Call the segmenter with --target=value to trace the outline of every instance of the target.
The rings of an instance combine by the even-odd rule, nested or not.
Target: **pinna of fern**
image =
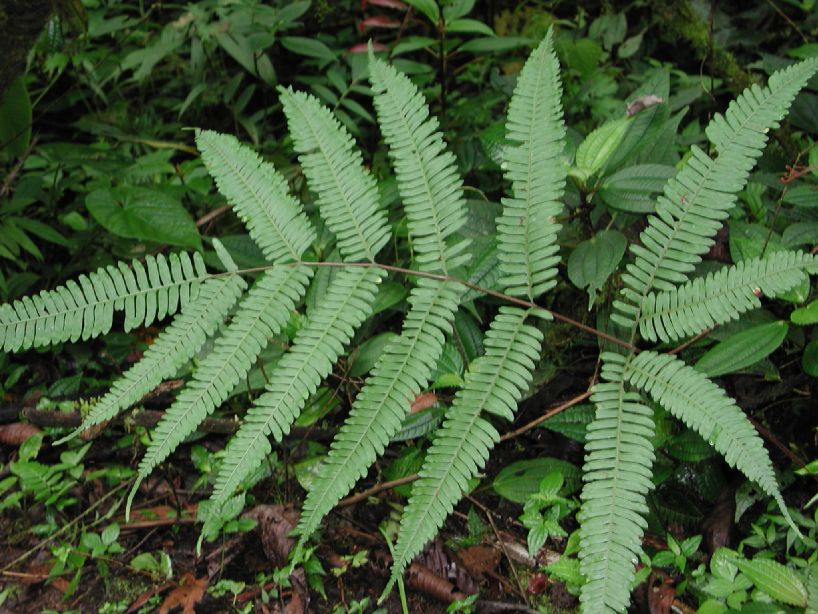
[[[615,301],[612,319],[628,329],[632,343],[640,331],[649,339],[675,339],[704,332],[710,325],[725,322],[760,304],[756,295],[762,287],[771,295],[782,293],[801,281],[805,272],[815,272],[815,258],[803,254],[773,255],[728,267],[706,278],[688,282],[688,277],[710,246],[767,141],[767,135],[784,116],[794,97],[818,69],[818,60],[807,60],[773,74],[766,87],[751,86],[730,104],[724,116],[717,114],[705,130],[719,155],[713,159],[695,145],[686,164],[667,184],[637,244],[631,246],[634,261],[625,268],[623,300]],[[594,386],[595,420],[589,425],[583,481],[580,541],[581,570],[586,579],[580,595],[583,612],[621,612],[627,607],[645,525],[646,497],[651,487],[653,414],[636,390],[649,394],[655,401],[710,442],[721,455],[777,501],[786,520],[790,519],[765,449],[745,415],[715,383],[671,355],[631,350],[627,355],[603,353],[602,382]]]

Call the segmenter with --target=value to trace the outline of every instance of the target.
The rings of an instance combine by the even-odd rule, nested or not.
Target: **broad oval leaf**
[[[735,334],[719,343],[704,354],[695,365],[696,369],[710,377],[714,377],[738,371],[754,364],[766,357],[780,346],[788,332],[788,324],[783,320],[770,323],[754,326]]]
[[[582,404],[570,408],[555,415],[542,423],[540,427],[556,432],[581,443],[585,443],[587,425],[593,421],[595,413],[595,407],[591,404]]]
[[[621,118],[606,123],[590,133],[577,148],[575,163],[577,167],[592,175],[601,169],[611,157],[622,140],[627,130],[630,120],[626,118]]]
[[[794,606],[803,607],[807,606],[807,591],[797,572],[775,561],[767,559],[756,558],[752,560],[737,560],[736,563],[739,568],[753,583],[757,588],[776,600]]]
[[[494,37],[494,32],[490,27],[484,23],[475,19],[461,18],[446,23],[445,28],[446,32],[453,33],[468,33],[481,34],[485,36]]]
[[[817,299],[804,307],[794,310],[791,314],[790,318],[793,323],[799,325],[809,325],[818,323],[818,301]]]
[[[22,77],[18,77],[11,84],[6,91],[0,98],[0,144],[10,157],[17,157],[23,155],[30,142],[32,121],[32,112],[30,100],[25,84]]]
[[[650,213],[654,211],[655,205],[655,195],[661,192],[667,180],[676,174],[676,168],[670,165],[652,164],[642,164],[627,167],[605,178],[600,188],[599,194],[603,201],[613,209],[633,213]]]
[[[95,190],[86,196],[86,207],[97,222],[112,234],[125,238],[149,241],[157,243],[197,248],[201,249],[201,239],[194,221],[178,200],[165,192],[142,187],[124,185],[110,189]]]
[[[565,496],[574,492],[580,487],[581,479],[581,473],[579,468],[570,462],[548,456],[535,459],[517,461],[505,467],[495,478],[492,484],[493,490],[499,495],[511,501],[518,503],[524,503],[530,497],[539,491],[540,484],[545,476],[555,471],[559,472],[565,481],[561,494]]]
[[[349,358],[350,366],[348,373],[349,377],[359,377],[366,374],[373,368],[386,347],[392,342],[400,336],[393,332],[388,331],[379,334],[369,339],[360,345],[356,350],[351,353]]]
[[[287,36],[280,39],[283,46],[292,52],[302,56],[314,58],[322,60],[333,61],[336,59],[336,54],[325,44],[317,39],[305,37],[291,36]]]
[[[567,274],[572,283],[580,289],[587,289],[589,296],[589,309],[592,307],[596,291],[601,288],[620,262],[625,252],[627,240],[620,232],[612,230],[605,230],[588,240],[581,242],[570,255],[567,264]]]
[[[813,377],[818,377],[818,340],[812,340],[806,345],[802,358],[802,367],[805,373]]]
[[[422,13],[436,26],[437,26],[440,20],[440,12],[438,4],[435,0],[405,0],[407,3]]]
[[[800,207],[809,208],[813,208],[818,207],[818,186],[812,185],[800,185],[795,187],[788,189],[783,198],[784,202],[790,204]]]

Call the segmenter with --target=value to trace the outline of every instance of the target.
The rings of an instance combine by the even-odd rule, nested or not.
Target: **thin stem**
[[[561,321],[634,352],[638,352],[638,348],[632,344],[598,329],[591,327],[565,315],[540,306],[535,303],[497,291],[492,290],[452,276],[415,270],[397,266],[371,262],[338,262],[334,261],[314,262],[299,261],[278,265],[272,265],[243,269],[219,274],[215,276],[239,274],[246,274],[266,271],[278,266],[298,266],[343,268],[350,267],[377,268],[410,276],[419,277],[446,282],[457,283],[484,294],[521,307],[547,312],[557,320]]]
[[[506,433],[500,437],[500,441],[503,442],[516,437],[528,431],[557,414],[562,412],[589,398],[592,393],[591,389],[568,400],[550,409],[539,417],[513,431]]]

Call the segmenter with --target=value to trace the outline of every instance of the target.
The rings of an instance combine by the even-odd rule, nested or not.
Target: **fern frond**
[[[562,159],[566,134],[561,105],[562,88],[559,76],[559,63],[553,51],[552,29],[529,58],[519,76],[509,108],[505,136],[512,144],[503,149],[504,177],[512,182],[512,198],[502,198],[503,214],[497,219],[498,241],[500,266],[503,276],[500,280],[507,294],[526,297],[531,300],[554,286],[559,258],[556,237],[561,227],[555,220],[562,210],[561,201],[565,186],[566,168]]]
[[[313,482],[303,506],[298,529],[301,546],[317,528],[321,520],[350,490],[358,480],[365,475],[370,465],[383,453],[391,438],[400,430],[402,422],[415,398],[426,386],[433,373],[445,342],[445,336],[451,333],[454,315],[465,289],[461,284],[434,281],[421,278],[408,299],[411,307],[404,321],[402,335],[385,349],[362,390],[355,399],[349,415],[333,442],[329,453]]]
[[[297,418],[309,396],[314,393],[323,378],[329,374],[357,329],[370,313],[379,284],[386,273],[378,268],[349,267],[340,270],[333,279],[321,303],[307,314],[307,322],[298,332],[289,351],[281,358],[266,387],[266,392],[257,399],[249,410],[240,429],[230,442],[211,498],[211,509],[217,510],[238,487],[243,479],[269,454],[271,447],[268,438],[271,434],[278,441],[288,432],[293,421]]]
[[[240,276],[234,275],[226,279],[220,278],[211,279],[202,284],[195,301],[190,302],[166,329],[161,332],[139,361],[135,364],[120,378],[113,383],[110,390],[94,405],[80,427],[56,444],[67,441],[88,428],[114,418],[119,412],[132,405],[157,386],[161,381],[174,375],[202,346],[207,338],[213,335],[246,286]]]
[[[125,317],[124,327],[127,331],[173,314],[195,297],[200,283],[209,277],[200,254],[194,253],[192,258],[185,252],[179,254],[146,256],[144,264],[134,259],[130,267],[120,262],[117,267],[107,266],[68,282],[63,286],[0,306],[0,349],[11,352],[68,341],[84,340],[110,332],[114,311],[124,311]]]
[[[714,326],[736,319],[744,312],[760,307],[759,294],[772,298],[785,292],[802,282],[806,271],[816,272],[816,257],[802,252],[781,251],[770,254],[764,258],[753,258],[693,280],[680,287],[660,293],[650,293],[644,297],[640,310],[639,329],[642,336],[653,341],[660,340],[667,342],[694,335]]]
[[[214,348],[200,363],[191,380],[166,412],[152,433],[151,442],[139,465],[138,478],[132,490],[133,495],[140,482],[183,441],[194,431],[201,421],[225,400],[236,385],[244,378],[271,337],[279,333],[305,292],[313,271],[304,267],[287,267],[268,270],[251,289],[240,305],[230,324],[216,341]]]
[[[487,353],[470,364],[463,388],[459,390],[442,426],[437,432],[402,518],[398,540],[394,550],[392,575],[384,592],[385,596],[411,561],[437,532],[467,488],[468,481],[483,468],[491,450],[500,438],[493,425],[481,415],[484,411],[511,421],[519,401],[531,383],[533,370],[539,357],[543,335],[538,329],[525,323],[528,311],[510,307],[502,307],[487,331],[484,343]]]
[[[261,249],[267,259],[276,263],[299,261],[302,255],[315,239],[315,232],[300,205],[289,193],[286,181],[270,163],[265,162],[248,147],[241,145],[235,137],[210,131],[197,131],[196,142],[206,167],[215,180],[219,190],[232,204],[235,211],[244,222],[251,237]]]
[[[709,442],[725,459],[730,464],[759,486],[765,493],[776,500],[784,516],[792,523],[779,489],[772,464],[761,439],[747,417],[731,398],[722,389],[703,374],[691,367],[675,356],[647,351],[641,353],[631,361],[625,370],[625,378],[636,387],[645,391],[658,403]]]
[[[586,457],[584,467],[579,555],[582,573],[587,578],[580,595],[583,613],[624,611],[628,604],[643,533],[647,525],[645,517],[648,512],[646,497],[652,487],[653,437],[654,427],[652,410],[644,405],[639,395],[625,390],[623,357],[617,354],[612,357],[607,356],[600,376],[603,381],[594,387],[591,399],[596,407],[595,419],[588,425],[586,435]]]
[[[713,238],[736,201],[737,194],[745,184],[749,172],[765,146],[768,132],[777,126],[796,95],[818,68],[818,59],[810,59],[777,72],[771,76],[767,87],[751,86],[730,104],[724,116],[717,114],[706,129],[706,134],[718,151],[718,157],[713,159],[694,145],[689,160],[682,170],[667,183],[663,195],[658,196],[655,215],[648,217],[648,225],[640,236],[641,245],[631,246],[636,261],[629,265],[623,277],[626,287],[622,293],[633,308],[620,311],[618,320],[630,327],[638,317],[638,309],[644,297],[653,289],[667,291],[684,282],[713,242]]]
[[[321,214],[338,240],[338,246],[345,261],[367,260],[373,262],[377,253],[390,240],[390,230],[385,213],[379,206],[379,196],[374,178],[364,169],[362,156],[351,136],[328,109],[311,95],[279,87],[279,93],[295,148],[311,190],[316,193]]]
[[[394,164],[399,191],[409,218],[408,226],[415,259],[421,270],[447,273],[468,261],[468,255],[463,253],[468,243],[467,239],[451,245],[449,238],[460,229],[466,219],[461,180],[454,155],[447,150],[437,119],[430,115],[429,109],[422,95],[407,76],[370,54],[370,78],[375,94],[374,102],[380,126]]]

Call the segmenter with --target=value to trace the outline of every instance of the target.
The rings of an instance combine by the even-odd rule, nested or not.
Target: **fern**
[[[780,251],[763,258],[753,258],[693,280],[682,286],[661,293],[650,293],[644,297],[640,311],[639,330],[642,336],[653,341],[660,339],[667,342],[694,335],[714,326],[737,318],[743,313],[760,306],[759,294],[773,298],[789,290],[804,280],[805,271],[816,272],[816,257],[798,252]]]
[[[676,287],[684,283],[710,245],[767,141],[767,134],[785,114],[795,96],[818,67],[818,60],[808,60],[772,75],[767,88],[752,86],[729,105],[726,116],[716,115],[705,131],[719,153],[714,160],[694,145],[688,163],[675,177],[669,180],[644,231],[640,235],[641,245],[631,245],[634,261],[625,268],[623,296],[626,300],[614,302],[613,320],[630,330],[630,342],[634,342],[642,317],[641,308],[657,304],[647,297],[654,288],[668,295],[660,304],[676,299],[692,300],[695,291]],[[581,534],[581,570],[588,580],[580,593],[585,612],[618,612],[627,606],[635,555],[640,551],[646,495],[649,489],[653,447],[647,432],[638,433],[633,430],[651,415],[636,395],[626,390],[628,367],[636,355],[632,350],[621,365],[620,354],[606,353],[603,371],[616,386],[607,390],[610,396],[597,406],[597,416],[589,428],[604,445],[604,451],[590,450],[586,459]],[[718,320],[719,296],[708,291],[723,291],[705,280],[707,294],[695,298],[714,311],[713,318]],[[693,328],[693,317],[702,312],[679,313],[687,328]],[[746,296],[736,309],[748,306]],[[647,332],[656,320],[646,320]],[[776,500],[782,502],[775,485]],[[739,289],[731,297],[741,296]]]
[[[214,348],[202,361],[194,373],[193,377],[168,410],[152,433],[151,442],[140,463],[137,478],[131,492],[135,492],[141,480],[148,476],[213,410],[226,400],[229,394],[247,374],[259,355],[266,346],[269,338],[279,333],[305,292],[312,272],[295,266],[267,271],[248,293],[222,336],[217,339]]]
[[[635,357],[624,370],[624,377],[632,384],[648,393],[658,403],[709,442],[724,458],[729,464],[744,473],[747,478],[757,483],[764,492],[777,501],[782,512],[794,527],[780,493],[772,465],[762,442],[755,429],[741,410],[725,392],[705,376],[672,355],[664,355],[646,351]],[[605,354],[605,360],[610,364],[623,360],[619,355]]]
[[[0,348],[9,353],[67,341],[86,340],[109,332],[112,326],[114,312],[124,311],[125,318],[124,327],[127,331],[139,326],[147,326],[156,320],[171,315],[194,299],[200,283],[209,277],[200,255],[196,253],[192,258],[187,253],[165,255],[147,256],[144,263],[134,260],[129,268],[125,263],[100,268],[88,275],[82,275],[58,288],[0,306]]]
[[[84,430],[113,418],[122,410],[132,405],[165,379],[170,377],[200,349],[207,338],[214,333],[245,287],[244,281],[238,275],[225,279],[210,279],[203,284],[195,301],[189,303],[173,323],[163,330],[137,363],[130,368],[92,408],[80,427],[69,436],[56,443],[61,443],[77,435]]]
[[[350,410],[350,414],[333,442],[325,463],[321,466],[305,501],[298,530],[301,535],[299,548],[315,530],[322,519],[366,472],[400,428],[413,400],[428,383],[442,351],[446,335],[450,334],[455,313],[465,289],[458,284],[421,278],[409,297],[410,310],[405,319],[401,336],[385,349]],[[414,137],[410,129],[419,104],[425,108],[420,114],[426,117],[429,113],[415,85],[398,80],[395,70],[371,56],[370,64],[380,64],[381,82],[373,75],[373,85],[381,90],[376,99],[376,107],[382,122],[384,113],[391,118],[404,117],[386,137],[393,159],[411,159],[412,152],[406,150]],[[417,205],[406,207],[410,237],[416,247],[422,251],[424,245],[445,245],[466,218],[460,186],[455,183],[449,196],[441,201],[416,199]],[[399,189],[406,199],[412,200],[417,180],[430,168],[437,168],[439,175],[446,178],[456,176],[455,160],[441,148],[434,156],[422,158],[413,171],[408,163],[398,177]],[[453,269],[461,258],[442,248],[438,254],[441,270]],[[427,118],[423,130],[429,132],[431,141],[442,143],[442,135],[435,132],[436,126]],[[410,87],[412,105],[392,107]],[[435,220],[447,217],[453,220],[442,229],[428,223],[430,217]],[[446,262],[447,257],[457,258],[454,262]],[[389,87],[398,87],[397,96]],[[428,210],[436,212],[429,217]]]
[[[504,276],[499,280],[509,295],[526,297],[532,300],[555,285],[559,257],[556,236],[562,226],[556,222],[556,216],[561,212],[566,172],[562,160],[566,134],[561,105],[562,88],[559,78],[559,63],[553,52],[552,30],[531,55],[520,74],[509,108],[506,126],[506,139],[511,143],[503,150],[503,168],[506,179],[511,181],[513,197],[502,199],[503,213],[497,220],[500,268]]]
[[[364,259],[374,262],[376,253],[389,241],[390,234],[384,211],[379,208],[377,187],[371,175],[363,170],[361,154],[346,130],[331,113],[312,96],[289,89],[279,88],[280,97],[294,143],[305,174],[313,191],[319,194],[319,205],[329,227],[337,237],[339,249],[347,261],[354,261]]]
[[[296,419],[309,396],[314,393],[323,378],[330,373],[335,362],[351,339],[355,331],[370,313],[378,285],[384,275],[382,269],[351,267],[341,270],[335,278],[319,306],[307,314],[307,324],[298,331],[290,351],[281,358],[266,387],[267,391],[257,399],[249,410],[240,429],[228,445],[225,458],[216,479],[211,507],[215,512],[230,497],[241,482],[270,453],[269,435],[279,440],[288,433],[292,422]]]
[[[535,364],[539,358],[542,335],[538,329],[524,323],[532,311],[503,307],[492,322],[486,335],[486,354],[473,363],[429,450],[402,519],[398,540],[394,550],[392,574],[384,595],[439,528],[467,488],[467,482],[481,471],[498,438],[495,428],[480,414],[487,412],[512,421],[518,403],[529,386]],[[513,144],[504,151],[506,177],[512,181],[513,198],[503,200],[503,215],[498,219],[499,251],[505,277],[500,280],[509,293],[535,298],[539,293],[553,286],[556,273],[556,216],[562,209],[557,200],[564,190],[565,172],[560,157],[564,148],[564,127],[561,119],[559,65],[552,48],[551,30],[531,56],[520,75],[509,108],[509,138]],[[526,230],[520,232],[523,221]],[[538,309],[536,315],[546,315]]]

